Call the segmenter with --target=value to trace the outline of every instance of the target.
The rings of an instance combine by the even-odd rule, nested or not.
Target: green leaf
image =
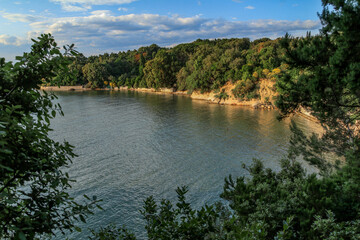
[[[83,215],[81,215],[79,216],[81,221],[84,223],[86,223],[86,220]]]
[[[22,231],[18,233],[18,238],[21,240],[26,240],[26,236],[25,235]]]
[[[1,164],[0,163],[0,168],[2,168],[12,172],[14,171],[12,168],[5,166]],[[10,151],[7,152],[11,152],[6,154],[12,154],[10,153],[12,152]],[[6,152],[4,151],[3,151],[1,152]]]

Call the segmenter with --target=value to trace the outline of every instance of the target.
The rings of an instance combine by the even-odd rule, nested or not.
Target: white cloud
[[[248,6],[244,8],[251,10],[255,9],[255,7],[253,6]]]
[[[39,20],[41,18],[38,16],[36,16],[28,14],[22,14],[12,13],[0,12],[0,16],[13,22],[34,22]]]
[[[231,0],[234,2],[238,3],[242,3],[244,1],[238,0]]]
[[[128,10],[128,8],[125,8],[122,7],[118,8],[118,11],[122,11],[127,12]]]
[[[91,6],[96,5],[116,5],[127,4],[138,0],[49,0],[52,2],[56,3],[61,4],[63,10],[72,12],[79,11],[86,11],[92,8],[91,7]]]
[[[91,15],[103,17],[112,15],[111,14],[111,11],[109,10],[96,10],[98,11],[93,11],[92,10]]]
[[[25,42],[19,38],[14,36],[10,36],[6,34],[2,34],[4,35],[0,35],[0,44],[7,45],[19,46],[23,44]]]
[[[98,5],[108,5],[125,4],[130,3],[135,1],[137,0],[50,0],[53,2],[57,2],[63,4],[81,4]]]
[[[205,38],[210,39],[214,38],[247,37],[253,38],[268,37],[278,37],[282,36],[287,32],[304,32],[319,29],[320,25],[319,21],[306,20],[308,21],[266,20],[242,21],[218,19],[209,19],[203,18],[199,15],[185,18],[178,15],[169,16],[154,14],[132,14],[116,16],[110,11],[105,10],[101,11],[93,11],[88,16],[82,17],[72,17],[49,19],[42,21],[30,23],[33,31],[29,33],[29,37],[34,37],[44,32],[49,32],[54,35],[59,44],[74,43],[79,49],[85,53],[97,51],[97,52],[126,50],[154,43],[164,46],[168,46],[177,43],[193,41],[199,38]]]
[[[78,6],[73,5],[69,4],[63,4],[62,7],[63,10],[69,12],[83,12],[88,10],[91,9],[91,6],[86,5]]]

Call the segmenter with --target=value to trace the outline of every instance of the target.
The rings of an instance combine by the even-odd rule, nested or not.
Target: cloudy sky
[[[74,43],[79,51],[87,55],[97,54],[107,52],[116,52],[140,47],[155,43],[161,46],[171,46],[181,43],[194,41],[199,38],[206,39],[240,37],[248,37],[252,39],[263,37],[275,38],[283,35],[287,32],[297,36],[303,35],[308,31],[316,33],[321,26],[316,13],[321,11],[321,0],[315,0],[0,0],[0,56],[10,60],[28,50],[31,43],[30,39],[35,38],[42,33],[52,33],[55,37],[56,41],[62,45]]]

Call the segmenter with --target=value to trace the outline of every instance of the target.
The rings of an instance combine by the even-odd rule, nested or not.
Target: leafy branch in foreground
[[[7,62],[0,58],[0,187],[0,239],[31,239],[46,235],[53,235],[57,231],[63,232],[67,230],[81,230],[74,225],[76,220],[85,221],[85,216],[92,213],[92,208],[98,202],[94,199],[83,204],[77,203],[68,193],[72,181],[64,170],[71,162],[72,158],[76,156],[73,152],[73,146],[66,142],[60,143],[49,138],[50,120],[55,117],[57,113],[63,114],[59,104],[53,104],[52,100],[56,98],[53,94],[39,92],[39,85],[43,82],[51,81],[60,72],[66,76],[68,63],[67,56],[76,54],[72,46],[65,47],[65,52],[61,53],[60,49],[50,34],[45,34],[33,41],[30,53],[25,53],[20,57],[16,57],[17,63]]]

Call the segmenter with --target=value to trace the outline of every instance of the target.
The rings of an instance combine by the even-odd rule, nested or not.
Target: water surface
[[[86,239],[87,227],[97,228],[113,222],[121,225],[125,225],[136,233],[138,237],[144,238],[144,224],[139,212],[146,197],[152,195],[157,199],[165,198],[176,200],[175,188],[186,184],[189,188],[188,198],[195,208],[220,200],[219,196],[222,191],[224,180],[227,175],[240,176],[247,175],[241,164],[251,164],[253,158],[263,159],[265,166],[279,170],[279,159],[286,154],[290,133],[288,120],[280,122],[276,120],[277,110],[257,110],[245,107],[210,104],[206,102],[193,100],[186,96],[168,95],[122,91],[118,92],[102,91],[93,91],[89,92],[57,92],[58,102],[62,105],[65,116],[54,119],[51,124],[54,130],[50,135],[56,140],[61,141],[66,140],[76,147],[74,152],[79,155],[68,170],[71,177],[76,180],[71,191],[72,195],[81,201],[83,193],[89,196],[95,195],[103,199],[102,206],[105,211],[96,211],[95,215],[89,217],[82,233],[74,233],[70,237]],[[300,127],[309,131],[315,130],[315,124],[304,118],[295,118]]]

